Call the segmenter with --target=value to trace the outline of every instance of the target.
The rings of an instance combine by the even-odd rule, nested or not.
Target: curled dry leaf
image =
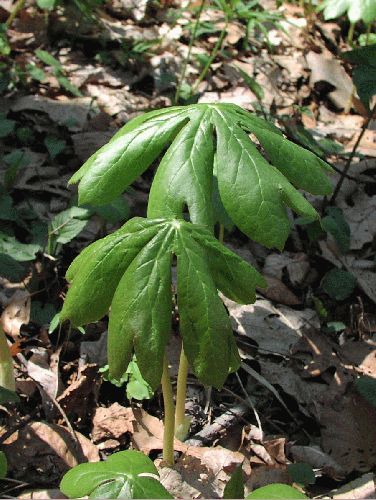
[[[17,290],[14,294],[10,301],[3,311],[0,319],[1,325],[5,333],[13,337],[15,340],[19,337],[21,325],[29,323],[30,317],[30,304],[31,306],[30,294],[24,290]]]
[[[69,417],[73,416],[81,421],[85,421],[90,417],[97,402],[98,394],[100,386],[100,376],[98,372],[98,368],[96,364],[87,364],[78,368],[77,380],[73,381],[58,398],[59,403]]]
[[[98,407],[95,412],[93,419],[92,439],[97,443],[104,440],[115,439],[121,442],[128,433],[133,434],[133,423],[135,419],[132,408],[126,408],[117,403],[113,403],[109,408],[102,407]]]
[[[7,457],[9,470],[15,479],[25,479],[29,482],[49,485],[58,482],[66,471],[80,463],[88,461],[94,462],[99,461],[99,453],[97,447],[81,434],[76,431],[77,443],[69,432],[64,426],[39,422],[31,422],[5,440],[1,447]]]
[[[263,466],[254,467],[251,474],[249,478],[245,484],[245,491],[246,495],[255,489],[261,487],[274,483],[292,484],[291,478],[289,475],[288,470],[286,465],[273,465],[275,466],[261,465]]]

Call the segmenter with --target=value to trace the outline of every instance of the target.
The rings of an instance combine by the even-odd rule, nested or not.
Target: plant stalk
[[[186,430],[187,420],[185,414],[185,406],[187,386],[187,379],[188,375],[189,365],[187,358],[185,354],[182,346],[181,350],[177,382],[176,402],[175,421],[175,433],[176,437],[180,439],[184,439],[187,432]]]
[[[164,405],[164,424],[163,447],[163,459],[166,464],[171,467],[174,465],[174,442],[175,420],[174,416],[175,410],[173,398],[173,394],[167,358],[165,353],[163,364],[163,371],[161,380]]]
[[[351,22],[350,25],[347,38],[347,41],[349,45],[353,46],[353,40],[355,27],[355,23],[353,22]]]
[[[13,361],[8,345],[5,334],[1,326],[0,327],[0,386],[4,388],[14,392],[16,388],[15,384],[15,380],[13,368]]]
[[[211,65],[215,59],[218,53],[222,46],[223,41],[227,33],[227,29],[229,20],[228,15],[226,15],[225,24],[215,45],[206,64],[198,78],[195,83],[192,90],[192,94],[195,94],[198,88],[199,84],[203,81],[207,74],[209,70]]]
[[[200,21],[201,16],[206,0],[202,0],[198,11],[196,20],[191,37],[190,38],[187,55],[183,63],[182,70],[178,80],[178,83],[174,99],[174,105],[178,104],[182,85],[184,82],[188,63],[190,60],[193,45],[196,39],[197,32]]]
[[[341,173],[341,176],[335,188],[332,196],[329,203],[333,204],[339,192],[350,167],[353,159],[355,155],[361,140],[367,129],[369,124],[373,117],[376,111],[376,104],[375,104],[366,120],[364,122],[362,128],[349,156],[346,163],[344,168]]]
[[[14,5],[13,9],[10,14],[8,18],[5,23],[7,28],[9,28],[12,24],[14,20],[17,16],[20,11],[21,11],[25,4],[25,0],[17,0],[16,4]]]

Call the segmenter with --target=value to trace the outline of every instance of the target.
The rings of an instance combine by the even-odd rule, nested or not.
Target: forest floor
[[[190,375],[186,411],[192,418],[189,446],[176,442],[177,464],[174,470],[160,466],[162,482],[176,497],[219,498],[237,465],[242,463],[247,491],[273,482],[302,484],[309,496],[325,498],[368,498],[376,496],[373,471],[376,465],[376,388],[372,383],[376,376],[376,120],[367,120],[367,111],[354,93],[350,66],[339,57],[341,52],[352,49],[346,42],[348,25],[344,17],[338,22],[324,22],[321,16],[284,1],[278,8],[273,0],[260,0],[257,21],[247,40],[244,18],[235,17],[227,27],[222,46],[203,81],[193,88],[225,24],[221,10],[204,8],[180,95],[180,102],[229,102],[271,118],[289,138],[326,158],[334,168],[333,186],[337,185],[364,124],[369,124],[359,143],[341,187],[332,203],[319,197],[309,198],[325,219],[324,227],[296,219],[284,252],[269,250],[247,239],[230,225],[225,228],[225,243],[266,276],[269,288],[259,293],[255,304],[245,306],[226,301],[243,362],[238,374],[230,375],[222,391],[206,389]],[[134,371],[128,378],[139,383],[137,395],[146,399],[128,399],[127,384],[113,385],[99,368],[106,365],[107,319],[88,325],[83,332],[57,322],[67,288],[65,273],[72,260],[87,244],[117,228],[132,215],[144,216],[153,169],[144,174],[125,195],[109,206],[77,208],[76,187],[66,184],[73,173],[126,122],[141,113],[175,104],[175,89],[187,53],[199,2],[184,7],[179,1],[111,0],[85,11],[86,2],[65,2],[51,11],[44,11],[28,0],[0,40],[0,293],[1,321],[14,357],[19,401],[0,406],[0,448],[8,459],[8,477],[0,481],[0,497],[61,498],[58,488],[63,473],[81,461],[97,461],[128,446],[142,451],[160,463],[163,429],[161,395],[150,393]],[[175,381],[179,348],[178,324],[170,348],[171,371]],[[15,5],[9,0],[0,1],[0,23],[5,23]],[[371,383],[368,393],[364,381]]]

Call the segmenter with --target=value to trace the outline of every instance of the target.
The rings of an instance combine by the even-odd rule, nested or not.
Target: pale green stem
[[[215,45],[206,64],[198,78],[192,90],[192,94],[195,94],[198,88],[199,84],[203,81],[207,74],[209,70],[211,65],[215,59],[218,53],[222,46],[223,41],[227,33],[228,22],[229,20],[226,14],[225,24]]]
[[[187,420],[185,414],[185,406],[187,386],[187,379],[188,375],[189,365],[187,358],[185,354],[182,346],[181,350],[177,382],[176,404],[175,419],[175,433],[176,437],[180,439],[184,439],[187,432]]]
[[[164,424],[163,447],[163,459],[166,464],[171,467],[174,465],[174,440],[175,420],[174,415],[175,411],[173,398],[173,394],[167,358],[165,353],[163,364],[163,371],[161,380],[164,405]]]
[[[223,244],[224,240],[224,225],[222,224],[220,224],[219,229],[219,233],[218,238],[219,242]]]
[[[11,26],[14,20],[18,14],[20,10],[24,7],[25,3],[25,0],[17,0],[16,4],[15,4],[13,9],[5,23],[8,29]]]
[[[367,25],[366,36],[366,46],[370,45],[369,44],[369,38],[371,31],[372,27],[372,23],[368,23]]]
[[[353,44],[353,39],[355,27],[355,23],[351,22],[350,25],[348,33],[348,37],[347,38],[348,44],[352,46]]]
[[[0,326],[0,386],[11,391],[15,391],[15,380],[13,368],[13,362],[8,345],[5,334],[2,328]]]
[[[190,60],[193,45],[196,39],[197,32],[200,21],[201,15],[205,4],[205,0],[202,0],[198,11],[196,20],[190,40],[187,55],[183,63],[181,74],[180,74],[176,91],[174,101],[175,105],[178,104],[179,99],[182,85],[184,82],[188,63]]]

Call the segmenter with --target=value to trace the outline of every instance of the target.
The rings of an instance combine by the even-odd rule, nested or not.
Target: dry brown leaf
[[[33,354],[27,363],[27,372],[30,378],[31,378],[41,386],[50,399],[54,400],[57,396],[62,387],[60,379],[58,366],[57,364],[53,370],[50,366],[48,352],[44,349],[40,349],[35,353]]]
[[[278,363],[259,358],[259,362],[261,367],[261,374],[267,381],[273,385],[279,386],[285,393],[294,398],[299,406],[300,411],[307,416],[315,416],[315,411],[314,402],[327,390],[327,386],[324,384],[310,383],[306,380],[295,370],[288,364],[284,362]]]
[[[80,366],[77,375],[77,379],[69,385],[62,394],[58,397],[58,401],[68,416],[74,415],[76,419],[85,420],[90,418],[92,412],[97,403],[99,389],[100,387],[100,375],[96,364],[85,364],[87,365]]]
[[[347,342],[338,349],[338,356],[347,364],[353,365],[361,374],[376,378],[376,342],[370,339],[363,341],[351,341]]]
[[[367,472],[376,466],[376,425],[376,408],[372,406],[353,389],[344,394],[336,395],[333,390],[327,392],[317,406],[319,422],[322,428],[321,433],[321,446],[335,461],[341,465],[346,473],[356,471]]]
[[[21,500],[38,500],[59,499],[63,499],[67,498],[60,490],[56,489],[35,489],[33,490],[27,490],[18,495],[17,498]]]
[[[31,303],[30,294],[24,290],[16,290],[10,301],[1,314],[0,321],[2,327],[5,333],[12,336],[16,341],[20,334],[20,327],[24,324],[28,324],[30,319],[30,309]]]
[[[233,91],[219,92],[206,92],[199,98],[199,103],[214,103],[218,102],[231,103],[236,104],[248,110],[253,109],[253,103],[257,100],[253,92],[247,88],[238,86]]]
[[[160,477],[160,481],[165,488],[176,498],[198,498],[202,496],[202,492],[192,486],[187,482],[183,479],[181,474],[178,470],[163,466],[158,466],[158,463],[156,463],[159,473]]]
[[[282,355],[289,355],[291,347],[298,342],[301,337],[303,328],[309,325],[318,326],[319,323],[316,312],[308,308],[302,311],[295,310],[283,305],[277,307],[267,300],[258,298],[254,304],[250,305],[240,305],[225,298],[225,303],[229,310],[233,327],[239,334],[247,336],[257,342],[260,352],[274,353],[278,353]]]
[[[133,433],[133,423],[135,419],[132,408],[126,408],[117,403],[113,403],[109,408],[98,407],[93,418],[93,424],[92,435],[93,441],[97,443],[106,440],[114,438],[121,441],[127,433]]]
[[[236,467],[243,463],[244,457],[241,453],[232,451],[219,447],[213,448],[197,448],[197,456],[187,455],[186,454],[176,461],[173,474],[170,469],[165,470],[162,482],[165,486],[172,483],[172,479],[177,480],[177,485],[173,486],[171,493],[175,494],[179,498],[186,498],[191,496],[183,493],[191,492],[193,498],[197,498],[197,492],[200,492],[202,498],[222,498],[224,489]],[[183,491],[179,491],[176,486],[182,484]]]
[[[54,123],[67,126],[69,130],[76,131],[82,130],[88,120],[89,114],[92,110],[92,101],[90,97],[69,98],[69,100],[54,100],[46,97],[35,95],[26,95],[16,100],[12,107],[12,111],[16,112],[23,111],[37,111],[46,113]]]
[[[262,290],[262,294],[272,301],[276,303],[283,304],[289,306],[297,305],[301,304],[301,300],[278,278],[270,276],[264,274],[264,277],[267,283],[267,288]]]
[[[338,60],[333,58],[328,58],[321,54],[312,51],[307,54],[306,58],[308,66],[311,71],[310,82],[311,87],[320,92],[328,93],[328,96],[337,108],[342,109],[348,105],[352,94],[353,86],[352,80]]]
[[[359,250],[367,243],[371,243],[376,236],[376,219],[375,215],[376,209],[376,196],[370,196],[361,188],[360,188],[352,194],[351,198],[341,199],[338,200],[338,206],[342,209],[345,218],[350,227],[351,236],[350,243],[350,250]]]
[[[262,465],[253,468],[249,480],[245,484],[245,493],[246,495],[255,489],[274,483],[293,484],[286,465],[278,465],[270,466],[266,465]]]
[[[234,21],[228,23],[226,31],[225,43],[232,45],[233,45],[237,44],[239,40],[243,38],[245,36],[245,32],[244,25],[238,22]],[[217,28],[222,29],[225,25],[224,21],[219,23],[216,23]]]
[[[360,153],[367,156],[376,157],[376,130],[366,130],[359,144],[356,149],[357,153]],[[358,133],[355,138],[355,135],[352,140],[347,144],[345,149],[348,153],[352,151],[358,139]]]
[[[79,133],[72,135],[73,146],[75,153],[80,160],[84,162],[95,152],[112,138],[115,132],[109,131],[106,132],[102,131],[98,132],[94,131],[92,132],[85,132]]]
[[[340,488],[334,492],[332,498],[336,500],[344,500],[346,499],[351,500],[376,498],[376,486],[375,477],[373,473],[368,473],[344,485]]]
[[[344,477],[344,470],[333,458],[326,453],[318,446],[307,446],[293,445],[288,447],[288,451],[295,463],[301,462],[306,463],[312,466],[312,468],[321,470],[326,475],[337,480]]]
[[[319,331],[311,328],[306,330],[297,344],[293,347],[292,352],[295,358],[303,359],[306,363],[301,373],[302,377],[307,378],[323,376],[323,374],[334,367],[339,367],[339,361],[335,355],[335,352],[338,346],[335,344],[326,336]]]
[[[29,482],[48,485],[57,483],[68,469],[86,461],[94,462],[99,461],[99,455],[97,447],[81,434],[76,432],[79,448],[68,430],[63,426],[38,422],[28,424],[5,440],[1,447],[7,457],[9,469],[15,479],[25,479]]]

